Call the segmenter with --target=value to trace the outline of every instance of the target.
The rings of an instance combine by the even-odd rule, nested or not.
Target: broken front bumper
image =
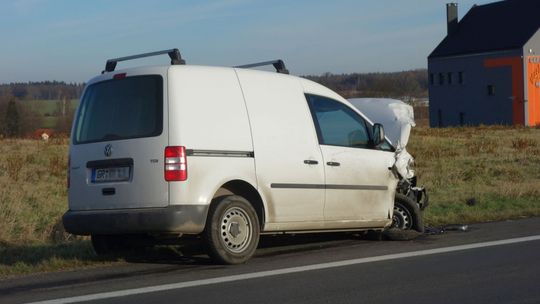
[[[427,190],[423,187],[411,187],[409,196],[413,196],[415,200],[419,206],[420,210],[424,210],[429,204],[429,197],[427,193]]]

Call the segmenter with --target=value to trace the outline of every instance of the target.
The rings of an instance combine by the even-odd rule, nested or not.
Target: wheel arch
[[[215,193],[212,200],[212,204],[216,201],[215,199],[222,196],[231,195],[238,195],[243,197],[252,205],[256,212],[259,221],[259,225],[261,229],[264,227],[265,219],[266,219],[265,212],[265,206],[263,200],[261,196],[255,187],[249,183],[245,181],[236,179],[229,181],[221,186]]]

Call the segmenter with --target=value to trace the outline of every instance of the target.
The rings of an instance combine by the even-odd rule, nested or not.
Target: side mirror
[[[375,123],[373,126],[372,131],[372,136],[373,146],[375,147],[379,147],[383,142],[384,144],[385,136],[384,129],[383,125],[379,123]]]

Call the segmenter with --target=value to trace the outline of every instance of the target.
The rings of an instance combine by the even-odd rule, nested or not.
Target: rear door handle
[[[340,163],[338,162],[327,162],[327,165],[330,166],[340,166]]]
[[[318,163],[318,161],[314,160],[304,160],[304,164],[313,165],[319,164]]]

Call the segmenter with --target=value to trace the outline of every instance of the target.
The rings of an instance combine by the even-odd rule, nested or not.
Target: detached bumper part
[[[63,224],[67,232],[77,235],[106,234],[124,234],[147,233],[174,233],[197,234],[204,230],[208,210],[208,206],[202,205],[181,205],[162,208],[134,209],[102,210],[76,211],[68,210],[63,217]]]
[[[425,188],[423,187],[411,187],[410,191],[415,198],[417,203],[418,203],[420,210],[424,210],[429,204],[429,197]]]

